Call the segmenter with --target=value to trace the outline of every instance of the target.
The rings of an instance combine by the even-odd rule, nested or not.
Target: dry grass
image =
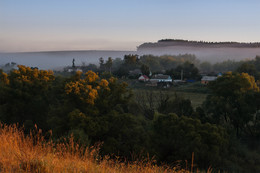
[[[73,138],[66,142],[55,144],[51,141],[44,140],[40,130],[27,136],[25,136],[22,130],[18,129],[16,125],[8,126],[4,125],[0,125],[0,172],[55,172],[55,173],[62,172],[83,172],[90,173],[94,172],[103,173],[120,173],[127,172],[134,173],[132,172],[145,173],[162,173],[175,172],[179,173],[182,172],[187,173],[192,171],[186,169],[170,168],[166,166],[158,166],[151,161],[142,161],[133,163],[121,162],[113,160],[108,157],[100,158],[98,154],[98,150],[96,147],[85,149],[80,148],[78,144],[74,143]]]

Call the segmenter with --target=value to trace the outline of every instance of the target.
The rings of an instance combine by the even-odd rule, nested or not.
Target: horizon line
[[[213,43],[219,43],[217,44],[224,43],[228,43],[233,44],[231,43],[246,44],[260,44],[260,41],[256,42],[250,42],[242,41],[244,42],[234,41],[210,41],[196,40],[190,39],[192,40],[187,39],[173,38],[162,38],[164,39],[160,39],[154,42],[144,42],[141,44],[137,46],[135,50],[127,50],[109,49],[78,49],[56,50],[41,50],[23,51],[0,51],[0,53],[40,53],[57,52],[63,52],[88,51],[123,51],[136,52],[138,51],[138,47],[143,44],[148,43],[156,43],[166,41],[164,42],[171,41],[179,41],[194,42],[210,44]]]
[[[80,50],[74,49],[69,49],[67,50],[41,50],[37,51],[39,50],[33,51],[8,51],[4,52],[6,51],[0,51],[0,53],[43,53],[58,52],[78,52],[91,51],[95,52],[96,51],[100,51],[104,52],[102,51],[113,52],[137,52],[137,50],[120,50],[112,49],[114,50],[104,49],[79,49]]]

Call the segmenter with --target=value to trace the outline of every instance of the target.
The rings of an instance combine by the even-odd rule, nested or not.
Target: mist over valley
[[[69,66],[72,64],[72,60],[75,59],[75,64],[78,65],[82,65],[82,63],[88,64],[92,63],[93,64],[98,64],[98,59],[102,56],[105,60],[109,57],[118,58],[122,58],[126,54],[132,54],[137,52],[131,51],[109,51],[105,50],[103,51],[99,50],[97,51],[91,50],[87,50],[85,51],[60,51],[38,52],[34,52],[12,53],[0,53],[0,65],[3,65],[7,63],[14,62],[17,64],[19,64],[33,67],[37,67],[41,69],[59,69],[65,66]]]
[[[102,57],[106,60],[110,57],[114,59],[119,58],[123,59],[124,55],[132,54],[136,54],[140,56],[145,55],[153,55],[157,56],[168,55],[191,54],[196,56],[196,58],[202,62],[205,61],[212,63],[221,62],[227,60],[231,60],[238,61],[246,59],[253,59],[256,55],[260,55],[260,48],[259,43],[247,43],[225,42],[211,43],[213,42],[202,42],[179,40],[160,40],[155,43],[144,43],[138,46],[136,51],[128,51],[98,50],[84,50],[58,51],[32,52],[0,53],[0,65],[2,66],[8,63],[15,62],[16,64],[20,64],[33,67],[37,67],[41,69],[61,69],[66,66],[70,66],[72,64],[72,60],[75,59],[75,65],[90,64],[94,64],[98,65],[99,58]]]
[[[249,43],[227,42],[212,42],[194,41],[182,40],[166,39],[164,40],[160,40],[155,43],[145,43],[139,46],[138,46],[137,50],[138,54],[151,54],[159,56],[164,55],[170,55],[189,54],[193,54],[201,61],[207,61],[211,63],[215,63],[220,62],[227,60],[231,60],[238,61],[246,59],[253,59],[256,55],[260,55],[260,43]]]

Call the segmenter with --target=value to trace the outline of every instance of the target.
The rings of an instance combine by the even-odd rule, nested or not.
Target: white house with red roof
[[[139,81],[146,82],[150,80],[148,76],[144,75],[141,75],[138,79]]]

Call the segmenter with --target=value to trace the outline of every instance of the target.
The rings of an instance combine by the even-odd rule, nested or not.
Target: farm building
[[[138,79],[140,81],[145,82],[149,81],[149,77],[145,75],[141,75]]]
[[[172,78],[168,75],[159,74],[155,75],[149,80],[154,83],[163,82],[172,82]]]
[[[203,76],[201,80],[201,84],[206,84],[207,85],[210,81],[214,81],[218,78],[215,76]]]

